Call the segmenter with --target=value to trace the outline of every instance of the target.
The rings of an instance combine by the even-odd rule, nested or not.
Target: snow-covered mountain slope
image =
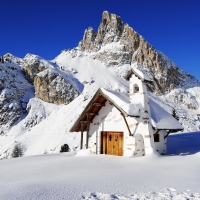
[[[28,103],[26,108],[27,112],[27,115],[3,134],[0,137],[0,145],[1,159],[9,155],[16,144],[22,144],[25,154],[25,155],[44,154],[44,153],[59,152],[61,146],[65,143],[69,144],[71,150],[75,150],[79,147],[80,135],[76,133],[70,133],[69,130],[75,121],[99,87],[101,87],[118,91],[129,92],[129,83],[122,78],[117,76],[113,71],[103,65],[100,61],[85,57],[80,58],[78,57],[72,58],[67,52],[63,52],[51,62],[57,64],[52,66],[56,69],[61,71],[63,76],[66,74],[71,81],[75,80],[82,84],[82,91],[79,96],[75,98],[72,102],[67,105],[57,105],[45,102],[35,97],[31,98]],[[191,110],[186,105],[176,102],[167,95],[157,96],[153,93],[149,93],[150,97],[170,113],[171,113],[173,108],[175,108],[180,119],[180,121],[183,125],[186,131],[195,131],[200,130],[200,124],[197,115],[200,110]],[[193,92],[193,88],[187,89],[188,94],[195,95],[197,98],[200,93],[199,87],[195,87]],[[121,68],[130,68],[130,66],[125,65]],[[192,97],[191,102],[194,102]],[[199,99],[197,102],[199,106]]]
[[[123,91],[127,92],[129,89],[128,83],[122,78],[118,77],[102,65],[99,61],[95,61],[89,58],[70,58],[72,56],[60,54],[55,60],[55,61],[64,74],[68,74],[73,78],[71,79],[79,80],[84,86],[82,93],[70,103],[67,105],[58,105],[47,103],[35,97],[30,100],[27,106],[28,115],[16,125],[14,126],[6,133],[0,136],[0,143],[1,157],[5,157],[8,152],[11,152],[14,145],[19,143],[23,146],[26,155],[49,153],[52,151],[59,152],[61,145],[65,143],[69,144],[72,150],[79,146],[79,135],[76,133],[69,133],[69,130],[73,123],[83,110],[90,99],[99,87],[102,87],[119,91]]]
[[[91,98],[100,87],[129,93],[129,83],[123,78],[132,67],[138,67],[154,80],[155,85],[149,85],[149,97],[170,113],[175,109],[184,128],[184,131],[200,131],[200,84],[195,77],[182,71],[168,58],[147,42],[142,37],[126,24],[122,22],[121,18],[115,15],[104,12],[102,21],[96,34],[91,28],[86,30],[83,39],[76,48],[67,51],[65,50],[52,61],[48,61],[36,55],[28,54],[22,59],[7,53],[4,57],[5,62],[0,64],[0,132],[0,158],[4,158],[10,155],[15,145],[19,143],[23,146],[25,155],[41,154],[60,151],[60,146],[65,143],[69,144],[72,151],[79,147],[79,139],[80,135],[76,133],[69,133],[70,128],[87,104]]]

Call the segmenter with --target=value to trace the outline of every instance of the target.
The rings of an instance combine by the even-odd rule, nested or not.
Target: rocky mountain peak
[[[82,40],[79,44],[78,48],[71,50],[72,57],[79,56],[85,56],[101,61],[106,67],[115,69],[116,74],[121,77],[126,76],[127,71],[121,66],[127,64],[131,66],[135,63],[138,63],[141,67],[143,71],[147,71],[148,73],[153,75],[154,79],[154,84],[149,86],[150,90],[158,94],[162,94],[170,91],[170,88],[175,88],[179,86],[185,85],[188,78],[188,75],[182,71],[168,58],[164,54],[157,50],[132,28],[128,24],[124,24],[122,20],[118,15],[112,14],[105,10],[102,15],[102,20],[99,26],[97,33],[91,27],[85,30],[84,36]],[[192,81],[198,82],[193,76]]]
[[[93,52],[97,52],[101,50],[101,52],[92,58],[98,59],[102,61],[105,58],[98,58],[102,56],[102,51],[105,53],[102,47],[106,46],[107,44],[120,42],[115,47],[119,51],[111,57],[115,57],[111,60],[116,60],[117,62],[112,63],[104,61],[106,66],[109,67],[115,65],[119,66],[125,64],[130,64],[134,62],[137,62],[141,64],[154,66],[153,61],[156,60],[159,64],[160,60],[160,57],[154,47],[147,42],[146,42],[144,38],[140,35],[132,28],[128,24],[124,24],[120,16],[115,15],[108,12],[109,11],[104,11],[102,15],[102,20],[99,26],[97,33],[90,27],[85,30],[84,34],[83,39],[79,44],[79,50],[89,52],[89,53]]]
[[[110,14],[108,11],[104,11],[102,15],[102,20],[98,29],[97,35],[97,39],[99,39],[99,43],[100,42],[104,44],[111,43],[111,42],[115,42],[119,41],[120,38],[124,28],[124,24],[120,17],[114,14]]]
[[[89,27],[89,28],[85,30],[84,34],[83,39],[79,44],[79,48],[84,51],[85,50],[91,51],[92,50],[96,51],[98,50],[93,48],[95,39],[97,34],[95,32],[92,27]]]
[[[92,27],[87,28],[84,33],[83,39],[79,44],[79,49],[85,51],[92,52],[96,52],[100,49],[102,45],[105,45],[110,43],[119,41],[120,38],[122,34],[124,28],[124,24],[120,17],[114,14],[110,14],[108,11],[104,11],[102,15],[102,20],[99,26],[97,33],[94,31]]]

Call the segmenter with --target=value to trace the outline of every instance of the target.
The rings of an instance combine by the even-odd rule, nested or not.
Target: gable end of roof
[[[135,73],[134,69],[131,69],[124,78],[125,80],[129,81],[132,75],[134,74],[134,75],[145,83],[152,83],[153,81],[149,79],[146,79],[141,76],[136,72]]]

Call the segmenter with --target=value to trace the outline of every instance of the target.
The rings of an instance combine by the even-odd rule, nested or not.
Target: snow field
[[[78,152],[74,152],[55,154],[51,154],[36,156],[26,156],[21,158],[5,159],[0,161],[0,199],[12,200],[17,199],[23,200],[32,199],[45,200],[50,199],[85,200],[144,200],[148,199],[153,200],[180,200],[184,199],[191,200],[200,200],[200,189],[199,185],[200,179],[199,173],[200,161],[200,146],[197,142],[193,144],[186,145],[188,140],[200,142],[200,132],[192,133],[177,134],[169,136],[168,150],[173,154],[177,154],[177,150],[182,151],[177,156],[159,156],[154,155],[146,157],[131,158],[105,155],[92,155],[86,150],[82,150]]]
[[[99,200],[112,199],[163,199],[200,199],[200,190],[199,185],[200,179],[199,172],[200,160],[199,153],[194,155],[184,156],[149,157],[131,158],[119,157],[102,155],[96,156],[92,155],[84,156],[76,156],[74,152],[71,153],[54,154],[39,156],[33,156],[4,160],[0,161],[0,199],[4,199],[8,200],[15,199],[25,200],[30,199],[65,199],[69,200],[84,199],[101,199]]]
[[[168,188],[157,192],[137,193],[135,193],[131,195],[117,195],[113,194],[109,195],[110,194],[96,193],[89,193],[85,195],[82,195],[82,199],[89,200],[148,200],[146,199],[153,200],[199,200],[200,198],[200,193],[193,193],[187,190],[183,192],[178,192],[174,189],[172,188]]]

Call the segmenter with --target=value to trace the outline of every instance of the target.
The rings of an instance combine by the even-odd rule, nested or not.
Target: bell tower
[[[150,110],[148,102],[148,97],[147,88],[146,84],[149,83],[153,82],[137,68],[133,68],[129,74],[130,78],[129,77],[130,83],[130,102],[134,104],[135,102],[139,102],[142,106],[144,110],[144,111],[148,111],[150,114]]]
[[[147,76],[141,71],[137,68],[132,68],[128,75],[127,75],[126,79],[130,81],[130,102],[133,104],[138,105],[139,113],[137,132],[136,136],[134,134],[136,147],[134,155],[136,156],[140,156],[147,155],[151,153],[155,147],[153,139],[153,131],[152,126],[150,121],[151,117],[150,108],[147,89],[147,83],[152,83],[152,82],[148,76]]]

